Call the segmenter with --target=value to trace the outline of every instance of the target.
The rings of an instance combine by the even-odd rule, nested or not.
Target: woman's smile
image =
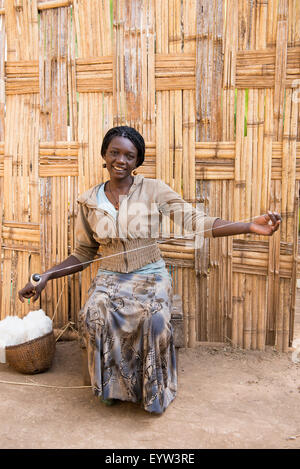
[[[111,167],[113,168],[113,169],[118,172],[122,172],[126,171],[126,168],[122,168],[115,165]]]

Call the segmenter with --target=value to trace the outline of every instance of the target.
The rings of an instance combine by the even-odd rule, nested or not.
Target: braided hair
[[[145,143],[144,139],[140,133],[135,129],[131,127],[127,126],[119,126],[110,129],[104,137],[102,144],[101,151],[101,156],[105,156],[108,147],[111,141],[115,137],[125,137],[131,141],[138,151],[137,159],[137,163],[136,167],[140,166],[143,164],[145,156]]]

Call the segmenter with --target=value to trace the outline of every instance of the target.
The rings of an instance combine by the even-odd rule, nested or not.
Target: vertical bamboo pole
[[[241,185],[241,166],[242,152],[245,147],[243,143],[244,139],[244,126],[245,104],[245,90],[238,90],[237,94],[236,127],[236,146],[235,169],[235,178],[236,190],[235,188],[236,195],[234,198],[234,220],[240,220],[241,206],[240,202],[242,196],[243,188]]]
[[[229,318],[228,325],[226,331],[227,337],[231,337],[233,328],[233,304],[232,300],[233,286],[233,271],[232,267],[233,245],[231,238],[227,243],[228,253],[227,270],[226,274],[227,280],[227,287],[228,309],[228,320]],[[233,193],[234,187],[234,182],[229,180],[228,189],[229,194]],[[232,220],[233,218],[232,214],[233,210],[231,206],[230,207],[228,219]]]
[[[284,289],[285,279],[281,278],[283,279],[280,279],[279,292],[279,304],[278,313],[276,317],[276,347],[278,351],[282,351],[283,349],[283,324],[284,318],[283,320],[284,308]]]
[[[258,279],[258,287],[257,289],[259,301],[258,308],[257,334],[257,349],[262,351],[265,350],[266,336],[266,318],[264,313],[266,306],[264,299],[265,299],[264,284],[264,278],[260,277]]]
[[[266,43],[267,47],[271,47],[275,46],[276,40],[276,29],[277,23],[276,19],[277,15],[277,8],[278,0],[269,0],[267,8],[267,13],[266,34]]]
[[[211,243],[210,250],[210,267],[209,284],[209,288],[211,293],[208,300],[208,310],[210,313],[210,332],[211,340],[214,341],[216,340],[216,328],[217,324],[216,317],[216,297],[218,297],[218,292],[216,284],[216,269],[215,269],[217,253],[217,243]],[[217,181],[211,181],[210,192],[210,198],[212,202],[212,205],[215,205],[216,195],[216,187]]]
[[[189,289],[188,293],[189,297],[189,310],[188,308],[189,314],[189,329],[188,333],[189,339],[189,347],[195,347],[196,341],[196,316],[195,318],[196,312],[196,294],[195,275],[194,271],[190,268],[188,272],[189,284]]]
[[[195,169],[195,115],[196,111],[195,104],[195,90],[183,90],[183,135],[182,139],[183,143],[183,160],[188,164],[183,166],[183,197],[191,200],[195,199],[196,192]],[[196,2],[193,0],[188,3],[184,1],[182,14],[183,18],[183,49],[185,53],[195,54],[196,59],[195,39],[196,31]],[[191,309],[189,312],[190,317],[189,324],[189,346],[194,348],[196,339],[196,324],[194,311],[195,307],[195,287],[193,281],[189,295],[194,298],[190,304]],[[195,275],[194,270],[190,275]]]
[[[148,96],[147,119],[147,126],[149,134],[148,141],[155,142],[156,138],[155,112],[155,108],[156,104],[155,101],[156,97],[155,90],[155,16],[156,12],[155,7],[155,0],[149,0],[149,6],[148,15],[151,20],[148,31],[148,52],[147,59],[148,75]]]
[[[287,22],[288,0],[278,0],[277,28],[276,47],[275,74],[274,104],[274,132],[276,140],[281,140],[283,129],[283,114],[284,92],[284,82],[286,73],[287,53],[287,36],[288,32],[287,27]]]
[[[236,54],[238,46],[238,8],[236,8],[236,2],[230,0],[227,2],[223,2],[223,39],[224,37],[223,46],[224,61],[223,70],[223,88],[222,101],[223,117],[222,121],[223,125],[222,141],[234,141],[235,135],[234,120],[235,122],[235,80]],[[228,338],[232,336],[233,325],[232,310],[232,284],[233,280],[232,265],[232,237],[228,237],[224,242],[224,272],[223,281],[224,297],[226,298],[225,305],[226,312],[224,324],[224,336]],[[225,219],[233,219],[231,204],[228,204]],[[228,194],[231,194],[233,190],[231,181],[228,185]],[[246,176],[250,173],[246,170]],[[229,199],[227,194],[226,198],[225,200]]]
[[[289,134],[290,136],[291,106],[291,95],[290,90],[286,90],[285,113],[285,117],[282,147],[282,198],[281,202],[282,212],[286,214],[282,223],[283,239],[286,242],[290,241],[290,221],[292,217],[292,213],[289,212],[289,205],[288,201],[289,197],[289,191],[291,191],[294,196],[293,189],[293,183],[289,177],[291,161],[290,155]],[[286,304],[285,287],[287,287],[288,283],[286,279],[281,279],[283,300],[280,304],[281,308],[280,313],[280,319],[278,322],[279,328],[277,338],[277,345],[280,351],[284,350],[286,345],[285,342],[285,333],[286,323],[288,322]],[[291,190],[290,188],[290,184],[292,185]]]
[[[224,335],[223,328],[223,315],[225,314],[224,307],[222,304],[224,296],[222,287],[223,279],[223,265],[222,246],[225,239],[219,239],[219,241],[216,245],[215,271],[216,281],[216,291],[219,295],[215,295],[215,300],[216,320],[216,337],[217,341],[222,341]],[[223,213],[222,200],[222,180],[217,180],[215,184],[216,190],[215,204],[215,208],[214,213],[220,214],[220,217],[224,219]]]
[[[252,316],[251,303],[252,283],[252,278],[253,276],[248,275],[245,279],[245,290],[244,313],[243,336],[243,347],[247,350],[249,350],[251,346],[251,335],[252,329],[251,331]]]
[[[294,223],[294,233],[293,240],[294,238],[293,251],[292,271],[291,290],[291,315],[289,331],[289,344],[292,344],[294,336],[294,327],[296,304],[297,275],[298,250],[298,244],[297,239],[298,241],[299,214],[299,210],[300,206],[299,201],[299,193],[300,187],[299,180],[296,184],[295,197]]]
[[[170,110],[170,91],[166,90],[164,91],[157,91],[156,95],[157,99],[157,122],[156,126],[159,130],[156,134],[157,164],[157,177],[161,179],[168,184],[170,184]],[[156,21],[156,30],[159,30],[159,34],[160,42],[156,41],[156,52],[160,54],[168,54],[170,50],[169,31],[169,12],[172,8],[175,0],[157,0],[156,5],[156,10],[158,14]],[[162,216],[162,232],[167,234],[170,230],[170,219],[166,216]]]
[[[257,284],[258,282],[258,276],[253,274],[252,278],[252,282],[251,303],[252,321],[251,322],[251,349],[254,350],[257,348],[258,323],[258,301],[259,297],[256,293],[258,290]]]
[[[189,269],[187,268],[183,268],[183,274],[182,272],[183,282],[183,298],[182,296],[183,302],[183,319],[184,329],[185,347],[190,346],[189,337],[189,317],[188,317],[190,313],[189,308],[190,307],[189,300],[188,284],[189,280],[189,272],[188,274]]]
[[[223,134],[222,141],[234,141],[234,124],[235,102],[235,79],[236,57],[236,53],[238,45],[238,9],[234,0],[229,0],[227,3],[223,2],[223,13],[224,21],[223,36],[224,40],[223,45],[224,60],[223,75]]]
[[[238,345],[241,347],[245,346],[244,345],[243,337],[244,333],[244,306],[245,290],[246,274],[239,274],[238,296]]]
[[[273,235],[273,253],[274,277],[274,285],[273,289],[274,295],[274,323],[275,329],[274,333],[275,337],[274,338],[276,347],[280,350],[282,349],[278,347],[277,342],[277,338],[279,334],[277,325],[278,323],[278,319],[281,313],[280,292],[280,242],[284,237],[282,229],[280,229],[279,232]],[[277,207],[281,205],[282,193],[282,188],[281,181],[274,181],[274,198],[278,205]],[[280,208],[278,211],[281,212]]]
[[[265,117],[264,136],[263,159],[263,173],[261,203],[261,213],[265,213],[269,209],[281,212],[277,202],[280,201],[280,194],[277,198],[277,191],[280,192],[277,181],[271,182],[272,155],[273,137],[274,127],[273,129],[274,89],[267,89],[265,100]],[[280,242],[280,233],[276,233],[269,241],[269,254],[267,280],[268,299],[267,304],[267,344],[274,345],[275,341],[276,327],[276,311],[278,304],[279,285],[277,285],[279,278],[276,272],[279,264],[279,259],[275,259],[275,253]],[[266,43],[267,47],[275,47],[276,43],[277,7],[277,1],[273,0],[268,5],[267,23],[266,30]]]
[[[259,153],[259,144],[260,144],[258,131],[259,123],[259,89],[249,89],[248,98],[248,108],[247,131],[247,138],[249,142],[249,145],[251,140],[251,147],[252,151],[247,155],[249,160],[251,160],[252,172],[251,185],[245,189],[251,194],[251,204],[250,221],[256,216],[259,215],[260,199],[260,190],[253,190],[253,185],[252,181],[257,181],[257,187],[261,187],[261,173],[259,170],[261,156]],[[257,278],[257,297],[256,304],[257,312],[256,310],[257,320],[257,337],[256,342],[259,347],[261,338],[263,333],[262,329],[264,322],[263,318],[264,314],[264,310],[262,306],[260,294],[260,278]],[[255,235],[250,238],[254,240],[261,238]],[[255,11],[257,15],[257,21],[259,21],[259,15],[256,7]],[[255,37],[253,41],[255,47]]]
[[[238,305],[237,301],[238,295],[238,274],[233,272],[232,277],[233,275],[232,286],[232,294],[233,292],[232,299],[232,327],[231,340],[234,345],[238,345]]]
[[[235,177],[235,186],[234,191],[235,191],[233,211],[234,220],[238,220],[242,219],[241,214],[243,210],[243,206],[242,204],[244,192],[244,186],[245,182],[242,180],[244,155],[246,148],[249,153],[249,145],[246,147],[244,135],[245,96],[245,90],[237,90],[237,97],[236,122],[236,145],[235,168],[234,179]],[[242,317],[240,317],[241,312],[240,303],[237,298],[240,296],[239,291],[240,287],[237,284],[233,289],[236,300],[233,306],[232,337],[233,344],[241,345],[241,327]],[[240,275],[233,275],[232,282],[240,282]],[[236,238],[240,238],[240,236],[236,236]],[[249,144],[250,139],[247,139]]]

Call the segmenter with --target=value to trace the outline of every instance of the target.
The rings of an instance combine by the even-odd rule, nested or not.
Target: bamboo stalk
[[[252,313],[250,305],[251,294],[252,288],[252,279],[250,276],[246,276],[245,283],[245,292],[244,311],[243,340],[243,347],[247,350],[249,350],[251,346],[251,334],[252,330],[251,326],[252,322]]]
[[[281,342],[278,343],[278,333],[279,323],[279,319],[282,313],[281,294],[281,284],[279,272],[280,258],[280,243],[282,232],[274,234],[274,294],[274,298],[275,312],[274,310],[276,321],[276,333],[275,342],[277,350],[281,351]],[[279,201],[280,199],[279,195],[280,191],[280,185],[276,180],[275,185],[275,196]]]
[[[244,345],[243,338],[244,330],[243,332],[244,324],[244,309],[245,289],[246,275],[244,274],[240,274],[242,275],[239,275],[238,304],[238,342],[239,346],[243,347]]]
[[[215,294],[211,295],[211,305],[209,310],[215,313],[211,316],[212,334],[213,340],[217,340],[218,319],[217,316],[218,307],[219,289],[217,285],[218,279],[217,277],[218,273],[216,269],[217,262],[218,256],[218,251],[219,239],[215,243],[211,243],[210,250],[210,255],[211,259],[210,262],[212,266],[210,276],[210,287],[212,292],[215,292]],[[217,192],[217,188],[218,182],[211,184],[210,196],[214,202],[213,205],[214,205],[213,209],[216,214],[216,206],[218,198]],[[220,213],[220,211],[217,212]]]
[[[159,248],[164,251],[168,251],[182,253],[188,253],[193,254],[194,252],[194,247],[190,247],[185,245],[179,244],[181,245],[160,243]]]
[[[265,336],[266,332],[265,327],[265,305],[263,291],[264,286],[263,283],[262,279],[258,279],[257,291],[258,295],[258,311],[257,332],[257,349],[263,351],[265,348]]]
[[[268,273],[267,280],[268,291],[267,306],[268,309],[267,314],[268,318],[267,333],[267,344],[274,344],[275,340],[275,329],[276,329],[274,313],[276,308],[275,303],[274,295],[275,295],[274,287],[275,279],[275,262],[274,255],[275,241],[278,236],[274,236],[270,239],[269,246]],[[275,204],[274,189],[274,183],[271,185],[270,183],[270,194],[271,204],[270,209],[275,210],[276,206]]]
[[[237,94],[237,98],[236,125],[236,147],[235,170],[235,178],[236,184],[239,184],[241,180],[241,157],[243,149],[244,122],[245,106],[245,95],[244,91],[238,90]],[[237,194],[234,200],[234,220],[240,219],[240,190],[235,189]]]
[[[194,254],[181,253],[177,252],[164,251],[162,250],[161,252],[164,257],[178,259],[187,259],[194,260]]]
[[[250,300],[251,308],[251,312],[252,316],[251,321],[251,349],[256,351],[257,347],[257,341],[258,323],[257,325],[258,319],[258,314],[259,300],[258,295],[254,294],[253,293],[253,292],[257,292],[257,286],[259,279],[260,278],[256,275],[252,275],[254,276],[251,276],[252,283],[251,288],[252,286],[252,292]]]
[[[288,213],[295,213],[296,205],[295,207],[296,175],[296,149],[297,127],[298,118],[297,107],[297,103],[292,98],[292,90],[286,90],[286,102],[290,102],[291,104],[289,131],[290,138],[289,139],[289,170],[288,174],[289,182],[289,190],[287,196],[287,209]],[[287,241],[292,243],[296,242],[295,235],[294,224],[294,220],[291,216],[288,220]]]
[[[291,314],[290,318],[289,337],[289,344],[293,344],[292,343],[294,336],[294,327],[296,308],[296,297],[297,279],[298,247],[298,243],[294,241],[293,250],[293,263],[292,267],[291,294]],[[295,212],[294,221],[294,240],[297,240],[298,236],[299,216],[299,196],[295,193],[295,209],[294,214]]]
[[[237,299],[238,295],[238,274],[234,273],[232,273],[232,291],[233,295],[232,300],[232,333],[231,338],[232,342],[234,345],[238,345],[238,307],[236,299]]]
[[[184,331],[185,343],[185,347],[189,346],[189,334],[188,321],[188,317],[190,313],[189,308],[190,307],[189,300],[188,290],[189,276],[189,269],[185,268],[183,270],[183,317]]]
[[[196,293],[195,282],[195,274],[193,270],[189,268],[189,293],[188,291],[189,297],[189,347],[194,348],[196,344],[196,317],[195,319],[196,311],[196,301],[195,297]]]
[[[41,11],[49,9],[65,7],[68,7],[73,4],[73,0],[52,0],[54,1],[38,2],[37,4],[37,8],[40,12]]]
[[[284,284],[285,280],[281,278],[280,282],[279,303],[279,308],[278,313],[276,317],[276,348],[279,352],[283,350],[283,328],[284,304]]]

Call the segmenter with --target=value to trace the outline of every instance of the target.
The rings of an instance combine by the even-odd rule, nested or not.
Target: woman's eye
[[[119,151],[115,150],[111,150],[109,153],[110,155],[115,157],[119,155]],[[130,154],[126,154],[126,158],[129,160],[133,160],[135,157],[134,155]]]

